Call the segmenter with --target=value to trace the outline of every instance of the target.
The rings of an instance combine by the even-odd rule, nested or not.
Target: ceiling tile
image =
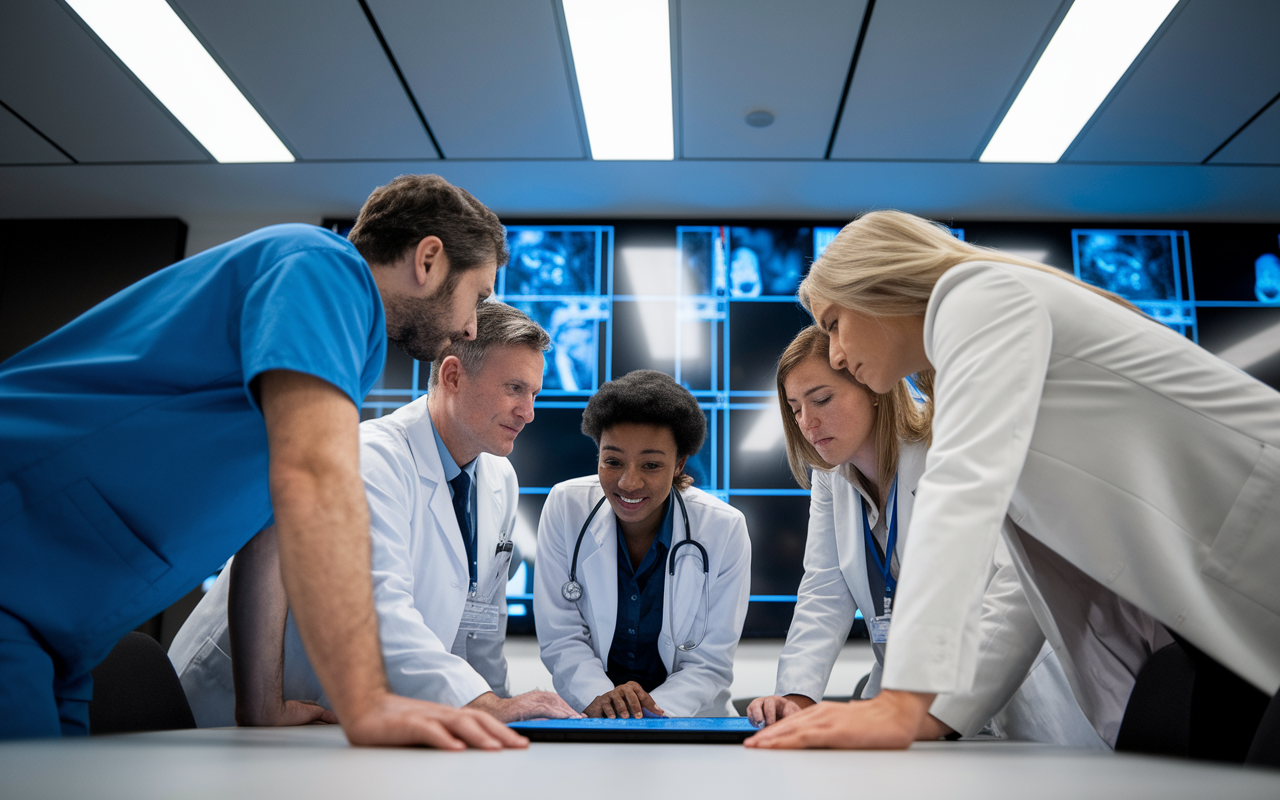
[[[68,159],[46,140],[21,120],[6,109],[0,107],[0,164],[6,165],[27,164],[52,164],[71,163]]]
[[[1280,3],[1251,0],[1191,0],[1180,12],[1067,153],[1066,161],[1200,163],[1280,91],[1280,47],[1275,36],[1280,29]]]
[[[975,158],[1048,28],[1055,18],[1062,0],[971,0],[962,3],[931,0],[900,0],[875,4],[831,158],[868,159],[924,159],[967,160]]]
[[[51,0],[5,0],[4,22],[0,27],[0,99],[80,162],[209,161],[209,156],[108,51],[66,8]]]
[[[585,157],[553,3],[524,0],[471,0],[465,3],[425,3],[414,0],[369,0],[370,6],[446,158],[581,158]]]
[[[1274,100],[1265,111],[1211,159],[1210,164],[1261,164],[1280,165],[1280,102]]]
[[[293,152],[300,159],[345,159],[436,158],[435,150],[409,98],[359,4],[350,0],[199,0],[170,0]]]
[[[795,0],[786,4],[763,0],[684,0],[679,5],[679,81],[683,158],[822,158],[827,148],[867,1]],[[776,117],[768,127],[756,128],[745,123],[747,113],[765,109]]]

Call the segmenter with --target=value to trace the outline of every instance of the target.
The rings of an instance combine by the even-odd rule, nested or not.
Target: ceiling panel
[[[990,134],[993,125],[1057,14],[1062,0],[971,0],[963,3],[932,0],[896,0],[875,4],[831,158],[971,160]]]
[[[371,8],[446,158],[581,158],[585,156],[552,0],[471,0],[465,3],[424,3],[417,0],[368,0]]]
[[[826,150],[867,1],[797,0],[785,4],[769,0],[684,0],[679,5],[680,74],[679,78],[683,158],[822,158]],[[745,122],[745,115],[756,110],[769,110],[776,118],[770,126],[756,129]]]
[[[26,124],[6,109],[0,106],[0,164],[8,165],[21,164],[52,164],[71,163],[67,158]]]
[[[1280,165],[1280,102],[1273,100],[1269,108],[1265,111],[1218,153],[1214,157],[1209,163],[1216,164],[1261,164]],[[1276,179],[1280,183],[1280,174]]]
[[[267,4],[258,0],[170,0],[293,152],[301,159],[351,159],[436,158],[435,149],[359,4],[353,0],[275,0]]]
[[[64,7],[51,0],[4,0],[4,20],[0,27],[0,99],[80,162],[209,161],[209,157],[186,132]]]
[[[1251,0],[1191,0],[1180,12],[1067,153],[1067,161],[1200,163],[1280,91],[1280,48],[1275,37],[1280,28],[1280,3]]]

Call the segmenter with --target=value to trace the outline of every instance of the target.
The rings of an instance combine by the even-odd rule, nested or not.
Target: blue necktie
[[[470,505],[470,499],[471,479],[465,469],[449,482],[453,490],[452,502],[465,547],[469,566],[470,583],[472,587],[476,586],[478,566],[476,549],[475,530],[472,520]]]

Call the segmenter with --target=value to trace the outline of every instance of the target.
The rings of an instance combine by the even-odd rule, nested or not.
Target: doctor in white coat
[[[1264,705],[1280,686],[1280,414],[1280,394],[1116,298],[1045,265],[957,241],[946,229],[902,212],[872,212],[847,226],[809,271],[800,298],[832,339],[831,362],[878,392],[912,372],[931,376],[935,386],[934,438],[919,487],[908,552],[879,697],[864,704],[808,709],[757,735],[759,746],[907,747],[936,695],[970,688],[977,665],[982,573],[1003,530],[1042,628],[1057,651],[1082,708],[1106,739],[1114,736],[1130,690],[1148,655],[1175,635],[1257,689]],[[1280,764],[1280,704],[1272,698],[1247,757],[1255,763]]]
[[[396,694],[488,711],[503,721],[532,717],[577,716],[552,692],[532,692],[510,698],[503,647],[506,623],[505,589],[518,496],[516,476],[506,457],[522,427],[533,420],[533,399],[540,389],[548,335],[522,312],[496,302],[478,307],[476,339],[452,343],[432,367],[428,395],[360,427],[360,463],[370,510],[374,596],[388,681]],[[285,624],[286,601],[277,577],[269,530],[225,570],[177,635],[169,651],[200,727],[242,724],[273,725],[308,721],[308,704],[329,705],[306,656],[291,615]],[[228,625],[229,594],[234,624]]]
[[[666,374],[642,369],[605,384],[589,401],[582,428],[599,446],[598,474],[556,484],[546,500],[539,525],[534,600],[536,626],[543,662],[551,673],[556,690],[573,708],[595,717],[640,717],[645,713],[673,716],[734,716],[730,698],[734,656],[748,607],[751,553],[745,518],[737,509],[691,486],[692,479],[682,471],[687,460],[699,450],[705,437],[705,418],[695,399]]]
[[[829,336],[814,325],[801,331],[778,359],[777,382],[788,456],[796,481],[811,491],[810,518],[799,598],[779,663],[776,695],[754,699],[747,712],[754,724],[771,724],[820,700],[856,612],[861,610],[870,630],[875,661],[860,699],[872,698],[879,690],[885,651],[884,630],[873,621],[884,618],[888,583],[898,576],[931,431],[926,411],[915,402],[905,381],[900,381],[886,394],[876,395],[828,362]],[[1037,624],[1007,551],[1001,546],[986,571],[982,611],[980,661],[972,691],[938,696],[918,735],[919,740],[985,732],[1010,738],[1086,747],[1106,747],[1080,711],[1062,671]],[[893,546],[887,577],[883,553]]]

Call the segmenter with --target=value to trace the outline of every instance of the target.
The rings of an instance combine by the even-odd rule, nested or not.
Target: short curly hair
[[[706,419],[697,401],[690,392],[665,373],[653,370],[636,370],[606,383],[591,397],[583,414],[581,430],[599,446],[602,433],[613,426],[630,423],[664,426],[671,431],[677,447],[677,456],[683,459],[695,455],[701,448],[706,436]],[[677,483],[682,490],[693,481],[681,472],[677,477]]]

